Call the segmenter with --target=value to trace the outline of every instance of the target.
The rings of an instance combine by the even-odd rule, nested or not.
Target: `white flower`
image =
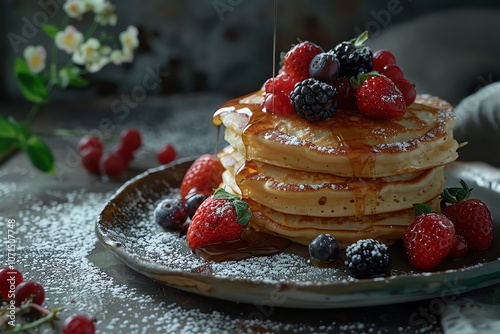
[[[119,65],[125,62],[132,62],[134,57],[133,58],[133,54],[132,50],[128,49],[129,50],[114,50],[111,52],[110,59],[115,65]]]
[[[32,73],[39,73],[45,69],[46,65],[46,49],[42,46],[29,46],[25,48],[25,49],[23,54],[28,66]]]
[[[105,6],[107,1],[103,0],[82,0],[84,1],[86,5],[87,11],[93,11],[94,13],[98,13],[102,11]]]
[[[84,1],[80,0],[68,0],[63,6],[64,9],[68,16],[72,18],[78,18],[87,11],[86,4]]]
[[[105,1],[102,5],[97,7],[98,6],[94,7],[94,11],[96,14],[94,20],[103,26],[107,25],[114,26],[116,25],[117,21],[117,17],[115,13],[115,5],[112,4],[107,1]]]
[[[90,72],[97,72],[110,62],[109,58],[105,56],[106,52],[110,51],[109,48],[101,47],[100,42],[94,38],[90,38],[78,48],[72,57],[73,62],[80,65],[84,65],[86,69]]]
[[[123,50],[132,50],[138,46],[139,45],[138,36],[138,31],[136,27],[134,26],[128,26],[127,30],[123,32],[120,33],[119,38],[121,42]]]
[[[78,47],[82,44],[84,37],[82,33],[78,31],[74,26],[68,25],[64,31],[59,31],[55,36],[55,45],[60,49],[65,51],[70,54],[76,51]]]

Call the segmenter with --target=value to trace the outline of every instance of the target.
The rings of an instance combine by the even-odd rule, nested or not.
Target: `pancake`
[[[357,110],[338,110],[335,116],[323,122],[312,123],[297,117],[279,117],[263,111],[261,106],[263,91],[259,91],[241,98],[232,100],[223,105],[214,115],[214,125],[225,125],[225,139],[232,146],[248,161],[254,160],[281,167],[298,170],[331,174],[344,177],[377,178],[411,173],[444,165],[455,160],[458,156],[456,152],[458,145],[452,134],[452,128],[456,121],[452,106],[439,98],[427,95],[418,95],[414,104],[408,107],[404,116],[398,119],[384,120],[372,120],[362,117]]]
[[[320,217],[342,217],[371,215],[397,211],[412,208],[412,203],[423,203],[431,200],[441,194],[445,181],[443,166],[412,173],[374,179],[347,178],[329,174],[294,170],[275,166],[256,161],[244,161],[242,155],[231,147],[227,147],[219,153],[219,158],[226,169],[223,179],[226,184],[244,199],[251,199],[279,212],[297,215],[306,215]]]
[[[252,217],[250,223],[252,229],[274,235],[284,237],[292,241],[300,244],[307,245],[318,235],[324,233],[334,236],[338,240],[340,248],[345,248],[358,240],[370,238],[378,240],[388,245],[392,244],[403,238],[404,233],[415,217],[413,209],[403,210],[385,214],[375,215],[368,215],[361,218],[351,217],[342,217],[328,218],[286,214],[278,212],[256,202],[251,200],[246,200],[249,204],[252,211]],[[439,197],[427,203],[434,210],[439,211]]]

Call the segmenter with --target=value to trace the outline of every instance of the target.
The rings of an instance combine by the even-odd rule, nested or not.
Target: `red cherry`
[[[134,157],[134,153],[127,148],[122,145],[124,144],[120,144],[112,150],[113,154],[115,154],[119,155],[122,159],[125,165],[125,168],[127,168],[130,164],[132,161]]]
[[[115,153],[106,156],[101,160],[100,167],[101,171],[106,175],[111,178],[118,178],[122,175],[126,168],[126,164],[121,156]]]
[[[406,106],[413,104],[416,98],[417,94],[415,87],[409,80],[405,79],[395,80],[394,82],[398,89],[400,90],[403,95],[405,102]]]
[[[449,258],[455,260],[461,259],[465,257],[469,251],[468,246],[464,237],[460,235],[456,234],[454,238],[452,247],[448,255]]]
[[[381,71],[382,75],[383,74],[393,81],[400,80],[404,79],[404,75],[402,69],[401,71],[400,67],[394,64],[390,64],[385,66],[384,67]]]
[[[85,149],[80,153],[82,161],[82,164],[87,171],[93,174],[99,174],[100,172],[99,166],[100,160],[103,154],[103,150],[95,147],[91,147],[86,149]]]
[[[32,297],[32,303],[42,305],[45,298],[45,292],[43,287],[38,283],[34,281],[22,281],[15,289],[15,307],[19,307],[28,300]]]
[[[142,144],[142,138],[140,133],[137,129],[131,128],[122,131],[120,135],[121,137],[121,143],[124,148],[130,150],[128,151],[134,152],[138,149],[139,149]]]
[[[264,106],[267,111],[278,116],[288,117],[296,114],[296,113],[291,104],[289,96],[282,91],[275,91],[275,94],[266,94],[264,102]]]
[[[176,156],[176,152],[173,146],[171,145],[166,145],[163,149],[158,152],[156,156],[159,163],[162,164],[167,164],[175,160]]]
[[[104,148],[102,142],[99,138],[91,136],[83,136],[79,141],[77,146],[77,150],[80,154],[85,150],[92,149],[99,150],[102,152]]]
[[[384,67],[385,66],[391,64],[396,64],[396,59],[394,55],[389,51],[384,49],[376,51],[373,55],[373,71],[378,71],[380,72]]]
[[[68,318],[64,321],[61,333],[64,334],[95,334],[95,325],[92,319],[85,315],[73,315]]]
[[[8,299],[11,294],[13,295],[16,287],[23,281],[23,277],[20,271],[15,268],[11,269],[7,267],[0,270],[0,294],[3,298]]]

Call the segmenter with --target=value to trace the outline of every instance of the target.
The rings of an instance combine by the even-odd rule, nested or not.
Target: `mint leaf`
[[[430,208],[430,206],[429,205],[421,203],[415,203],[414,205],[413,203],[414,211],[416,216],[422,215],[435,212]]]
[[[51,173],[55,171],[55,165],[53,156],[51,151],[49,147],[42,141],[36,136],[32,135],[33,136],[29,137],[26,143],[26,151],[33,165],[40,170],[46,173]]]
[[[238,224],[245,226],[249,223],[252,213],[247,203],[241,200],[234,200],[233,203],[237,216],[237,220]]]
[[[222,188],[220,188],[216,190],[213,195],[216,198],[221,199],[225,199],[233,201],[235,200],[239,200],[239,197],[231,194]]]
[[[47,24],[42,26],[42,29],[49,38],[53,39],[59,30],[56,26]]]
[[[21,92],[26,99],[31,102],[36,103],[46,103],[49,101],[49,97],[48,92],[40,76],[32,73],[29,68],[26,62],[23,58],[17,57],[15,61],[14,68],[14,74]]]

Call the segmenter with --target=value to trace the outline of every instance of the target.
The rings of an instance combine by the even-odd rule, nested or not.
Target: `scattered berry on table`
[[[247,203],[221,189],[217,189],[214,194],[210,196],[201,204],[193,217],[188,229],[186,238],[188,246],[193,250],[199,247],[214,243],[240,239],[246,229],[251,217],[251,212]]]
[[[356,105],[362,115],[368,118],[375,119],[392,119],[402,117],[406,111],[406,105],[403,94],[401,92],[391,80],[385,76],[374,74],[374,75],[361,75],[359,78],[362,82],[356,92]],[[363,81],[363,76],[367,77]]]
[[[174,161],[176,157],[177,154],[175,149],[172,145],[168,144],[167,145],[163,147],[160,151],[158,151],[156,155],[157,161],[161,164],[168,164]]]
[[[332,82],[332,85],[337,91],[338,107],[347,109],[356,107],[356,94],[355,96],[356,90],[352,86],[348,77],[340,77]]]
[[[294,78],[295,82],[301,81],[309,77],[309,65],[313,58],[318,54],[323,52],[322,48],[315,44],[308,41],[304,41],[292,47],[285,55],[283,60],[283,64],[281,70],[285,73]]]
[[[391,64],[384,66],[384,68],[379,72],[384,75],[394,82],[397,80],[400,80],[404,79],[404,74],[400,67],[394,64]]]
[[[6,299],[9,298],[9,294],[13,294],[15,287],[19,285],[23,281],[23,277],[22,273],[18,270],[14,268],[4,267],[0,272],[0,296]]]
[[[453,222],[457,233],[464,237],[468,247],[471,251],[476,252],[484,251],[491,246],[493,239],[493,221],[491,213],[487,205],[479,199],[473,199],[469,198],[472,190],[465,181],[460,180],[461,187],[451,188],[445,189],[442,194],[441,211],[445,215]]]
[[[408,80],[404,78],[399,80],[394,81],[394,82],[397,87],[401,92],[403,95],[405,102],[406,106],[410,105],[415,101],[417,94],[414,84],[413,84]]]
[[[88,136],[83,136],[79,141],[77,145],[77,150],[80,154],[85,151],[90,149],[99,151],[102,153],[104,149],[104,147],[102,142],[99,138],[92,136],[90,136],[86,135]]]
[[[337,107],[337,91],[333,86],[311,78],[297,83],[290,96],[291,103],[296,112],[300,117],[310,121],[322,121],[332,117],[335,115]]]
[[[94,334],[96,329],[93,319],[92,319],[86,315],[80,314],[76,314],[78,315],[73,315],[65,319],[61,331],[62,334]]]
[[[309,68],[309,73],[310,77],[327,83],[330,83],[338,77],[340,69],[340,64],[335,54],[331,52],[324,52],[315,56],[311,62]]]
[[[116,153],[112,153],[102,158],[100,164],[100,171],[106,175],[110,178],[117,178],[121,177],[127,166],[127,165],[122,156]]]
[[[372,239],[362,239],[353,244],[349,245],[346,250],[346,256],[345,265],[353,277],[358,278],[369,278],[385,276],[387,274],[390,258],[388,247],[379,241]]]
[[[19,307],[26,302],[32,298],[32,303],[36,304],[41,305],[45,299],[45,291],[43,287],[38,282],[32,281],[22,281],[15,289],[15,306]]]
[[[373,53],[373,69],[374,71],[378,71],[380,72],[386,65],[395,64],[396,64],[396,59],[394,55],[389,51],[384,49],[377,51]]]
[[[453,245],[455,236],[455,228],[453,224],[445,215],[432,212],[430,208],[423,204],[414,204],[417,215],[405,232],[403,240],[406,252],[411,265],[418,269],[429,270],[437,266],[443,259],[447,257]]]
[[[142,143],[142,137],[140,132],[136,129],[132,128],[128,128],[128,129],[123,130],[120,135],[120,140],[123,147],[131,152],[134,152],[141,147]]]
[[[321,234],[314,238],[308,246],[309,254],[313,260],[320,262],[326,262],[324,263],[332,262],[338,257],[340,250],[339,245],[336,239],[332,236],[328,234]]]
[[[188,212],[187,208],[184,204],[181,199],[167,198],[160,202],[157,206],[154,211],[154,218],[156,223],[165,229],[171,229],[180,230],[184,224],[187,220],[188,216]]]
[[[189,218],[191,218],[192,219],[194,215],[198,208],[205,199],[207,199],[207,195],[203,194],[195,194],[187,199],[186,201],[186,205],[188,212]]]
[[[84,150],[80,153],[81,159],[82,164],[86,170],[90,173],[95,174],[99,174],[100,172],[100,161],[102,157],[103,153],[102,150],[91,148],[90,149],[86,149]]]
[[[370,72],[373,66],[373,54],[369,47],[363,45],[368,38],[368,33],[366,32],[357,37],[355,40],[342,42],[335,46],[333,50],[339,60],[340,66],[340,71],[339,76],[352,77],[356,77],[360,74]]]
[[[295,115],[295,111],[292,106],[289,95],[282,91],[275,91],[275,94],[267,93],[264,98],[263,106],[266,112],[269,112],[275,115],[283,117],[289,117]]]
[[[197,193],[201,193],[207,195],[211,195],[214,189],[217,189],[222,181],[222,175],[224,168],[216,157],[210,154],[204,154],[196,159],[188,169],[181,182],[180,189],[181,197],[185,199],[188,195],[193,195]]]
[[[118,146],[113,148],[112,153],[112,154],[116,154],[120,156],[121,157],[126,168],[128,167],[134,158],[134,151],[132,151],[127,148],[122,144],[124,143],[120,143]]]
[[[467,254],[469,249],[468,248],[466,241],[464,237],[458,234],[455,234],[453,244],[448,255],[450,259],[456,260],[464,258]]]

